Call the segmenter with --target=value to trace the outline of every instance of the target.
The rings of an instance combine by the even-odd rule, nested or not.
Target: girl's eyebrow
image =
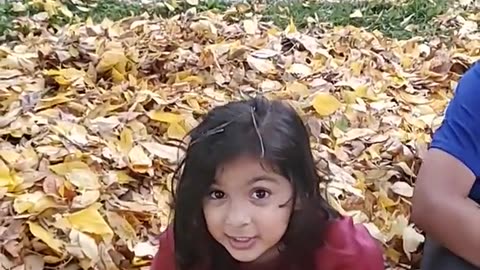
[[[253,178],[247,183],[252,184],[253,184],[260,181],[265,181],[272,182],[278,184],[278,179],[275,177],[270,176],[265,174],[266,175],[263,175],[257,176]]]

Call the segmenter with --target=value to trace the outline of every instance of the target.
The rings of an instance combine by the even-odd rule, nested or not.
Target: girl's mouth
[[[232,237],[228,236],[229,243],[232,248],[239,250],[247,250],[251,248],[252,248],[256,241],[256,237]]]

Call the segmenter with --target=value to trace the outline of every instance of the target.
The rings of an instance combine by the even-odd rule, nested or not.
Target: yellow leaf
[[[199,21],[191,23],[190,26],[191,29],[201,34],[205,34],[208,36],[212,37],[212,38],[217,36],[218,32],[218,31],[215,25],[211,22],[207,20],[199,20]]]
[[[169,138],[180,139],[184,139],[185,135],[186,137],[187,132],[180,124],[176,123],[171,123],[167,130],[167,135]]]
[[[35,110],[41,110],[52,107],[59,104],[65,103],[71,101],[71,99],[66,97],[62,95],[58,95],[58,96],[51,98],[45,98],[40,101],[35,108]]]
[[[181,82],[187,82],[193,85],[203,85],[204,81],[202,77],[191,75],[193,76],[188,76],[184,78],[179,80]]]
[[[64,69],[52,69],[45,71],[45,75],[49,76],[53,76],[54,80],[59,84],[63,86],[72,84],[74,82],[78,80],[83,80],[84,76],[86,76],[86,74],[83,70],[79,70],[74,68],[66,68]]]
[[[313,106],[317,113],[322,116],[327,116],[332,114],[341,107],[341,105],[340,101],[332,95],[328,93],[319,93],[321,94],[317,94],[313,101]]]
[[[135,230],[130,223],[121,216],[118,214],[114,212],[108,212],[107,214],[107,218],[109,222],[110,225],[120,238],[126,242],[133,246],[133,242],[130,241],[138,240],[137,239],[136,232]]]
[[[297,30],[294,22],[292,16],[290,19],[290,22],[288,26],[286,27],[285,32],[287,34],[293,33],[297,32]]]
[[[391,260],[396,263],[399,263],[401,257],[401,253],[395,250],[394,248],[390,247],[385,251],[385,255]]]
[[[368,90],[368,86],[366,85],[357,85],[354,89],[355,93],[357,97],[363,97],[367,98],[369,97]]]
[[[350,68],[352,72],[352,75],[356,76],[360,76],[363,69],[363,62],[361,61],[356,61],[352,63],[351,62]]]
[[[431,102],[429,99],[425,97],[420,95],[416,95],[410,94],[404,91],[400,91],[399,95],[401,99],[402,99],[406,102],[411,104],[420,105],[427,104]]]
[[[119,146],[121,151],[125,154],[126,154],[132,149],[133,145],[133,136],[132,131],[128,128],[124,128],[121,133],[120,136],[120,142]]]
[[[112,68],[112,79],[114,83],[120,83],[126,80],[125,79],[125,78],[123,74],[119,72],[116,68]]]
[[[53,208],[58,206],[52,198],[40,191],[35,191],[37,192],[22,194],[15,198],[13,206],[14,210],[19,214],[21,214],[27,211],[29,213],[39,213],[49,208]]]
[[[170,123],[177,123],[183,120],[184,119],[181,115],[169,112],[155,111],[150,111],[148,114],[149,117],[153,120],[161,122]]]
[[[191,99],[187,99],[187,102],[190,107],[194,110],[196,111],[200,111],[202,110],[199,103],[197,99],[193,98],[189,98]]]
[[[131,177],[124,171],[116,171],[116,178],[118,183],[123,184],[127,184],[131,182],[135,181],[135,179]]]
[[[286,88],[288,92],[294,93],[300,96],[301,97],[307,96],[309,93],[308,87],[306,85],[295,81],[295,82],[287,84]]]
[[[4,162],[0,159],[0,187],[6,187],[8,191],[13,191],[17,185],[21,184],[24,180],[13,171],[14,170],[10,171],[10,170]]]
[[[39,223],[29,221],[28,223],[30,231],[33,235],[41,240],[56,252],[59,254],[63,253],[62,252],[63,244],[60,240],[54,238],[53,234],[50,232],[46,230],[38,224]]]
[[[46,0],[43,6],[44,9],[48,14],[50,16],[57,14],[56,9],[58,5],[56,1],[54,0]]]
[[[124,52],[120,50],[116,49],[118,50],[111,50],[104,53],[101,57],[101,59],[97,65],[96,70],[97,68],[97,72],[103,72],[107,71],[111,69],[115,66],[118,65],[122,65],[127,62],[127,59]],[[117,71],[121,72],[121,69]]]
[[[113,231],[105,221],[102,216],[97,210],[102,206],[98,202],[85,209],[66,216],[67,221],[70,223],[73,228],[79,231],[92,234],[101,235],[106,242],[109,242],[113,236]]]
[[[86,164],[80,161],[68,161],[58,164],[49,166],[49,169],[53,171],[55,173],[61,176],[65,176],[66,174],[70,172],[74,169],[84,169],[88,170],[89,166]]]
[[[342,97],[345,103],[348,104],[354,104],[356,101],[356,97],[357,97],[355,92],[353,91],[343,91],[342,93]]]
[[[380,206],[384,209],[394,206],[395,206],[399,203],[392,200],[385,195],[384,194],[380,194],[380,196],[378,198],[378,202]]]
[[[152,161],[146,154],[141,146],[137,145],[130,151],[128,155],[131,168],[136,172],[141,173],[146,173],[148,169],[152,166]]]
[[[65,178],[77,187],[83,190],[89,189],[90,190],[95,189],[99,189],[101,186],[97,175],[89,169],[72,169],[70,172],[66,173]]]

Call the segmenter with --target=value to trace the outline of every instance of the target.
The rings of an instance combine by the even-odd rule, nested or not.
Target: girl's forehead
[[[216,171],[215,180],[215,184],[233,184],[237,185],[240,184],[249,185],[262,180],[275,183],[276,182],[289,181],[279,174],[266,162],[258,158],[246,156],[242,156],[231,161],[225,163],[218,167]]]
[[[240,156],[229,161],[219,164],[216,170],[216,176],[220,176],[223,174],[235,173],[239,172],[268,174],[272,173],[274,174],[275,172],[267,161],[255,157],[249,156]]]

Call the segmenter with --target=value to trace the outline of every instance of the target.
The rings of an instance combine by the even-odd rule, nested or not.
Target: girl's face
[[[291,200],[293,192],[290,182],[282,176],[273,172],[273,170],[257,159],[249,157],[241,157],[220,167],[216,174],[216,181],[212,186],[210,192],[203,202],[203,210],[209,232],[231,255],[235,259],[241,262],[257,262],[266,260],[276,254],[279,243],[287,228],[292,208]]]

